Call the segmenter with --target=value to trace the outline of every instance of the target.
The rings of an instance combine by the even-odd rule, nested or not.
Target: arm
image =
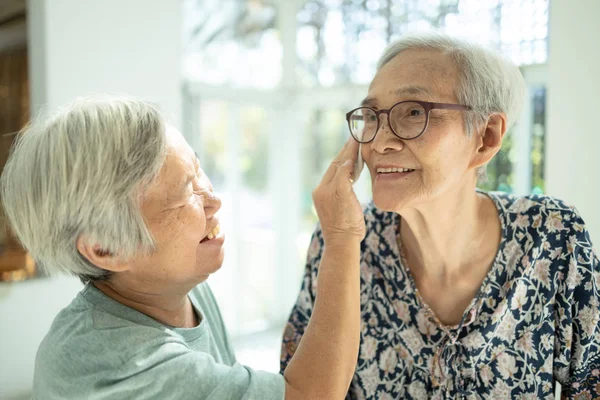
[[[319,266],[318,284],[316,288],[316,298],[308,324],[295,352],[284,372],[286,384],[286,400],[303,399],[344,399],[354,372],[358,354],[360,335],[360,243],[365,234],[365,224],[361,206],[353,191],[349,180],[358,152],[358,143],[350,139],[336,159],[332,163],[318,187],[312,194],[321,225],[324,247]]]
[[[296,351],[284,373],[287,383],[286,392],[293,393],[300,389],[298,398],[343,398],[347,392],[353,375],[358,354],[360,321],[359,286],[358,261],[360,253],[357,244],[353,252],[336,248],[325,248],[320,266],[317,296],[312,315]],[[356,276],[340,277],[336,270],[338,266],[356,264]],[[310,392],[300,396],[304,388],[310,388]],[[286,395],[286,399],[297,398],[290,396]]]
[[[600,395],[600,266],[589,236],[584,224],[579,215],[575,212],[572,232],[569,238],[569,264],[565,271],[556,300],[557,308],[557,330],[558,356],[555,360],[555,375],[562,385],[562,398],[572,398],[578,395],[584,396],[589,393],[593,399]]]
[[[320,227],[319,226],[313,234],[307,254],[306,266],[301,288],[296,303],[293,308],[284,331],[282,345],[280,363],[280,372],[283,373],[289,363],[297,348],[313,311],[316,291],[316,278],[317,268],[323,255],[323,245]]]

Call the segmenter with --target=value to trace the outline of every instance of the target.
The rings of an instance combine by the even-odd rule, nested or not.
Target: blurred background
[[[600,133],[597,121],[600,85],[600,30],[594,16],[600,15],[600,1],[593,0],[155,0],[0,0],[0,164],[4,164],[14,134],[34,115],[80,96],[98,93],[127,94],[158,103],[173,124],[181,129],[200,157],[204,169],[223,200],[222,227],[227,236],[225,265],[210,280],[241,362],[258,369],[277,371],[280,336],[300,286],[306,249],[317,220],[310,195],[330,160],[349,136],[344,114],[364,98],[378,59],[387,43],[407,32],[438,29],[500,50],[520,66],[528,87],[527,100],[522,115],[506,137],[502,150],[488,168],[489,179],[480,187],[519,194],[542,193],[557,196],[579,207],[595,240],[600,240],[600,213],[595,200],[598,195]],[[0,399],[29,398],[36,350],[55,315],[82,287],[73,277],[44,277],[9,232],[0,216]],[[361,202],[369,202],[370,180],[365,172],[355,186]]]

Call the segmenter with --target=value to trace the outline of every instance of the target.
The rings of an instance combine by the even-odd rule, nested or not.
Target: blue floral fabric
[[[349,399],[529,399],[554,399],[554,382],[561,382],[565,397],[579,399],[600,399],[600,266],[584,223],[575,209],[554,198],[543,196],[518,197],[500,193],[487,193],[497,207],[502,227],[502,237],[496,257],[479,291],[465,311],[462,321],[458,326],[443,326],[421,297],[402,256],[397,234],[400,218],[398,214],[380,211],[371,204],[364,210],[368,233],[362,243],[361,276],[362,332],[358,362],[348,395]],[[310,245],[302,288],[285,330],[281,358],[282,372],[290,360],[309,320],[315,300],[318,269],[323,249],[322,233],[317,228]]]

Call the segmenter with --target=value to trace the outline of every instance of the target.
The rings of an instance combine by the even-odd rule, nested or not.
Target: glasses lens
[[[390,122],[395,133],[400,137],[406,139],[411,139],[420,135],[425,129],[427,121],[427,117],[425,109],[419,103],[409,102],[403,102],[394,106],[390,112]]]
[[[371,109],[365,108],[359,108],[350,115],[349,122],[350,131],[355,140],[361,143],[365,143],[371,141],[374,137],[376,133],[378,123],[376,114]]]

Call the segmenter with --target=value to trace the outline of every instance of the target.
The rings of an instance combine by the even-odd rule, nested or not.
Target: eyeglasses
[[[377,111],[369,107],[359,107],[347,113],[346,117],[352,137],[360,143],[368,143],[373,141],[380,127],[380,114],[387,114],[388,125],[394,134],[401,139],[408,140],[416,139],[424,133],[427,128],[429,120],[429,114],[432,109],[465,110],[471,110],[471,107],[457,104],[437,103],[411,100],[397,103],[389,109],[384,109]]]

